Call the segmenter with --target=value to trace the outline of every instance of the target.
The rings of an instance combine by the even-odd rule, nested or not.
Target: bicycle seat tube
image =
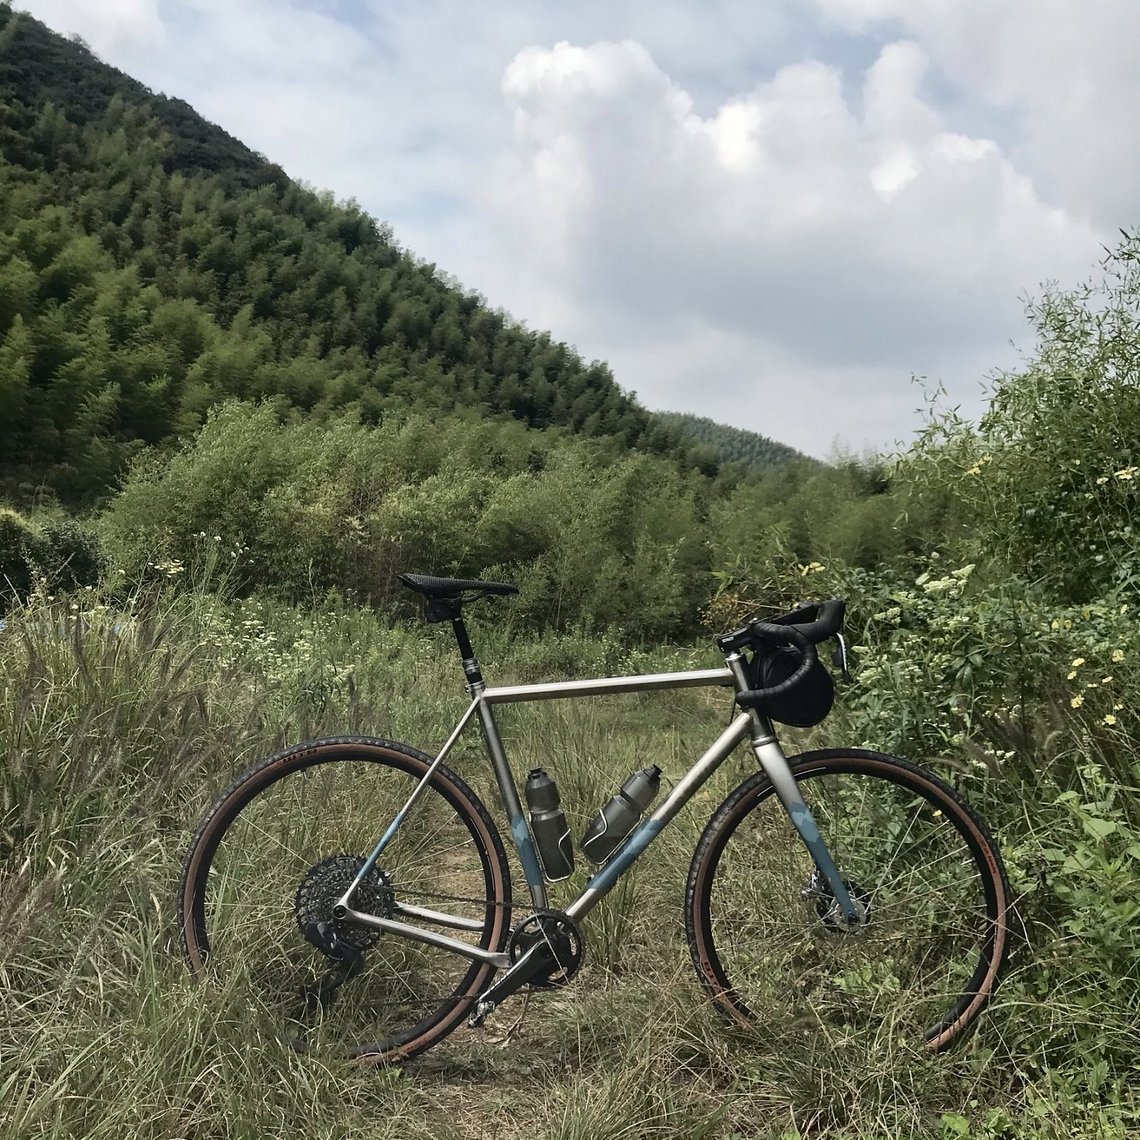
[[[451,623],[461,654],[467,690],[475,702],[486,749],[499,787],[503,804],[509,818],[511,833],[525,874],[533,905],[536,910],[546,908],[548,901],[543,877],[534,844],[490,705],[483,698],[486,686],[461,613],[457,610],[451,617]]]

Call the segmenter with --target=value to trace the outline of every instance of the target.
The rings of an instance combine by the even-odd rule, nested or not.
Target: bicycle
[[[401,574],[400,581],[423,596],[427,621],[452,623],[471,702],[435,757],[387,739],[344,737],[302,743],[252,766],[224,791],[197,827],[183,863],[178,906],[183,952],[193,975],[239,994],[249,1015],[285,1025],[286,1040],[305,1050],[331,1040],[349,1055],[381,1063],[407,1059],[437,1043],[465,1020],[475,1026],[522,987],[543,988],[569,983],[581,965],[585,946],[580,924],[735,748],[748,739],[760,766],[715,810],[698,841],[687,877],[684,908],[689,951],[702,986],[723,1015],[745,1027],[774,1003],[823,1026],[900,1033],[937,1052],[961,1037],[993,996],[1009,946],[1010,892],[999,851],[981,820],[951,786],[907,761],[871,751],[827,749],[785,758],[772,723],[815,724],[831,709],[832,683],[815,646],[835,640],[834,664],[846,673],[842,601],[833,599],[766,621],[755,619],[715,640],[726,661],[722,668],[499,687],[486,685],[463,619],[463,607],[478,598],[518,593],[507,583]],[[602,809],[589,835],[606,833],[599,868],[564,911],[550,908],[544,878],[558,879],[574,856],[556,798],[544,792],[528,823],[494,718],[495,705],[699,686],[732,687],[735,710],[727,727],[649,814],[637,818],[655,778],[651,769],[633,775],[621,810]],[[531,901],[525,917],[513,922],[510,866],[497,827],[477,795],[444,762],[465,729],[479,722]]]

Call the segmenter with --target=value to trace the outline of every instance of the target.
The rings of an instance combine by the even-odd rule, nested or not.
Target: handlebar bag
[[[790,691],[766,703],[760,710],[775,721],[796,727],[806,728],[820,723],[830,712],[834,702],[834,683],[830,673],[819,659],[802,680]],[[787,647],[763,647],[756,650],[750,663],[751,683],[754,689],[771,688],[788,679],[799,667],[800,657],[795,649]]]

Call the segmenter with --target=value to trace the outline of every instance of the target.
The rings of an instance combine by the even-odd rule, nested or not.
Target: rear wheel
[[[410,1056],[438,1042],[460,1023],[495,971],[493,967],[392,933],[337,922],[331,910],[365,862],[380,835],[426,772],[433,759],[402,744],[354,738],[310,742],[273,756],[242,775],[217,801],[197,830],[184,861],[179,898],[181,937],[190,970],[238,1006],[255,1028],[305,1048],[328,1047],[378,1061]],[[483,805],[459,777],[441,765],[353,899],[352,908],[428,928],[494,952],[503,949],[509,929],[509,870],[500,837]],[[401,912],[405,905],[455,917],[453,926]]]
[[[846,1032],[884,1032],[908,1038],[936,1051],[948,1046],[975,1020],[993,994],[1008,947],[1009,892],[999,852],[979,819],[954,791],[932,775],[904,761],[878,753],[852,750],[815,752],[789,759],[793,774],[862,917],[850,929],[763,773],[748,778],[724,803],[707,825],[694,856],[687,883],[686,922],[692,957],[701,981],[719,1008],[743,1025],[770,1019],[821,1029],[831,1036]]]

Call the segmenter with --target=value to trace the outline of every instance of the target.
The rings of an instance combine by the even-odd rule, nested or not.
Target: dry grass
[[[1013,1019],[1052,1016],[1025,1004],[1035,982],[1030,962],[973,1039],[950,1057],[928,1059],[872,1035],[829,1041],[764,1021],[748,1036],[727,1032],[708,1007],[689,966],[682,925],[683,881],[696,836],[715,803],[749,770],[746,758],[734,756],[632,876],[588,921],[588,964],[571,988],[506,1004],[479,1032],[464,1029],[406,1069],[378,1070],[303,1056],[253,1036],[240,1006],[191,985],[176,954],[172,907],[179,864],[192,824],[229,774],[287,741],[334,731],[375,732],[432,748],[463,703],[450,649],[426,631],[384,630],[368,615],[228,607],[202,596],[153,601],[144,613],[39,601],[11,617],[0,638],[4,682],[0,720],[0,1137],[180,1138],[511,1138],[955,1136],[963,1119],[978,1137],[1115,1135],[1112,1074],[1092,1093],[1042,1058],[1016,1055],[1026,1035],[1009,1033]],[[519,771],[540,762],[558,777],[575,832],[631,769],[656,761],[675,779],[724,722],[724,703],[692,695],[513,709],[502,725]],[[541,672],[541,649],[531,644],[513,667],[508,646],[491,641],[497,681]],[[477,747],[465,746],[455,765],[494,804]],[[618,667],[612,645],[582,667]]]

